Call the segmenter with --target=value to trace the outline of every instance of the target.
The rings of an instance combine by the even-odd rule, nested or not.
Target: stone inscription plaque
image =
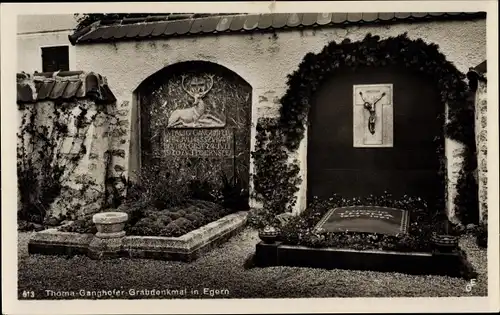
[[[141,152],[139,165],[145,169],[149,166],[158,166],[187,182],[193,180],[209,184],[215,188],[221,188],[223,173],[229,178],[234,176],[240,179],[245,191],[248,191],[250,179],[250,157],[252,102],[252,87],[236,74],[225,68],[212,63],[194,61],[174,64],[159,71],[141,85],[139,92],[140,104],[140,118],[141,122],[140,137]]]
[[[321,228],[329,232],[359,232],[392,235],[403,234],[407,233],[409,222],[409,214],[407,210],[392,208],[372,206],[354,206],[350,207],[342,207],[329,210],[315,227],[317,229]]]
[[[234,157],[234,142],[233,131],[229,129],[170,129],[165,132],[163,142],[163,154],[167,156],[182,157]]]

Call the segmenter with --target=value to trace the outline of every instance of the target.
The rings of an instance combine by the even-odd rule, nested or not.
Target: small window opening
[[[46,47],[42,48],[42,71],[44,72],[67,71],[69,71],[69,46],[56,46],[54,47]]]

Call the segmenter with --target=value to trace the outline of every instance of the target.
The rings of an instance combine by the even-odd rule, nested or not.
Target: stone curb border
[[[416,275],[443,275],[468,279],[477,278],[477,274],[471,264],[467,261],[465,252],[461,251],[449,253],[405,252],[374,250],[361,250],[326,248],[313,248],[302,246],[283,245],[279,242],[271,244],[260,242],[256,247],[254,262],[256,267],[267,267],[280,266],[334,269],[369,270],[383,272],[397,272]]]
[[[112,247],[105,244],[99,243],[97,248],[91,248],[98,239],[95,235],[66,232],[61,232],[55,229],[49,229],[37,233],[29,240],[28,247],[29,254],[63,255],[67,256],[80,255],[86,255],[94,259],[101,259],[122,257],[135,258],[144,258],[190,262],[200,257],[204,253],[223,243],[239,232],[246,226],[248,211],[241,211],[224,217],[183,235],[179,237],[130,236],[126,236],[114,240]]]

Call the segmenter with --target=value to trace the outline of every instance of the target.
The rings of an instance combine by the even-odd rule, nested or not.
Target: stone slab
[[[403,252],[372,250],[358,250],[327,248],[311,248],[307,247],[276,244],[266,244],[262,242],[256,245],[255,263],[257,267],[285,266],[330,269],[369,270],[383,272],[397,272],[418,275],[442,275],[454,277],[462,277],[468,279],[476,278],[477,274],[466,259],[465,254],[461,251],[449,253]],[[272,255],[269,253],[277,253]]]
[[[87,254],[88,247],[94,236],[93,234],[85,234],[66,232],[61,232],[54,229],[49,229],[34,234],[32,238],[29,240],[28,247],[28,252],[31,254],[43,254],[66,255],[72,256],[73,255],[82,255]]]
[[[393,208],[372,206],[352,206],[348,207],[341,207],[332,209],[326,213],[322,219],[318,223],[315,228],[318,229],[323,229],[329,232],[361,232],[382,234],[391,235],[404,234],[407,232],[409,224],[409,214],[407,210]]]
[[[272,244],[268,244],[263,242],[261,242],[256,245],[256,253],[254,257],[254,261],[256,266],[261,267],[268,267],[275,266],[279,265],[278,260],[278,248],[281,243],[277,242]]]
[[[170,129],[165,132],[163,143],[163,152],[165,156],[182,157],[234,157],[234,137],[232,129],[189,129],[185,130],[179,129]]]

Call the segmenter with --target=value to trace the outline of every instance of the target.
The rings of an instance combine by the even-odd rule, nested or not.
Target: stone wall
[[[480,222],[487,220],[488,206],[487,185],[488,181],[487,158],[487,85],[485,80],[480,79],[478,82],[478,86],[475,97],[476,113],[476,135],[477,157],[478,164],[477,175],[479,194],[479,200]]]
[[[137,113],[136,90],[144,80],[165,67],[182,62],[195,60],[211,62],[223,66],[236,73],[252,86],[252,121],[250,150],[254,151],[257,119],[261,117],[274,117],[278,114],[279,100],[287,88],[286,81],[288,75],[295,71],[305,55],[310,52],[318,53],[324,46],[333,40],[339,42],[347,38],[353,41],[361,40],[369,33],[380,36],[381,39],[406,33],[410,39],[422,38],[425,42],[437,44],[441,52],[462,72],[466,72],[471,64],[477,64],[484,60],[486,55],[486,24],[484,19],[478,21],[455,21],[406,24],[337,27],[337,28],[298,29],[279,32],[273,34],[265,33],[239,34],[192,37],[183,37],[137,41],[77,45],[77,67],[84,69],[95,69],[107,76],[109,83],[121,104],[128,104],[130,111],[128,119],[132,123],[128,139],[132,139],[125,160],[130,161],[126,166],[125,174],[132,174],[139,166],[135,157],[140,154],[136,123],[140,122]],[[299,189],[295,212],[302,211],[306,204],[306,182],[307,137],[305,137],[294,157],[298,158],[301,164],[302,183]],[[448,141],[446,148],[449,158],[448,165],[453,164],[460,153],[460,145]],[[250,160],[250,169],[253,170],[253,162]]]
[[[464,157],[465,145],[459,142],[452,139],[445,137],[445,151],[447,170],[447,176],[446,203],[446,210],[451,222],[455,224],[461,223],[456,214],[456,209],[455,200],[458,194],[457,187],[459,179],[460,171],[462,168],[464,161]]]
[[[121,163],[112,153],[116,139],[107,136],[116,129],[120,121],[115,118],[112,111],[114,105],[105,105],[97,99],[85,95],[86,89],[91,87],[85,82],[86,74],[63,78],[30,77],[22,74],[23,79],[18,81],[18,131],[17,150],[18,180],[20,184],[18,192],[18,211],[30,207],[30,213],[41,214],[40,208],[46,214],[40,218],[30,218],[35,221],[46,219],[51,217],[73,219],[99,211],[108,204],[106,198],[110,195],[106,183],[115,176],[122,175],[112,171]],[[70,79],[80,84],[80,90],[68,88],[60,90],[59,87],[68,87]],[[82,97],[63,99],[63,95],[72,91]],[[42,96],[50,86],[49,97]],[[59,97],[55,96],[60,92]]]
[[[130,108],[128,101],[122,101],[121,103],[108,105],[106,111],[108,118],[105,123],[108,126],[106,132],[103,133],[102,137],[108,140],[108,148],[104,151],[103,156],[107,164],[107,176],[106,180],[107,204],[112,205],[126,194],[126,179],[128,176],[126,172],[128,161],[128,153],[130,141],[130,122],[129,118]],[[98,159],[102,158],[99,155]]]

